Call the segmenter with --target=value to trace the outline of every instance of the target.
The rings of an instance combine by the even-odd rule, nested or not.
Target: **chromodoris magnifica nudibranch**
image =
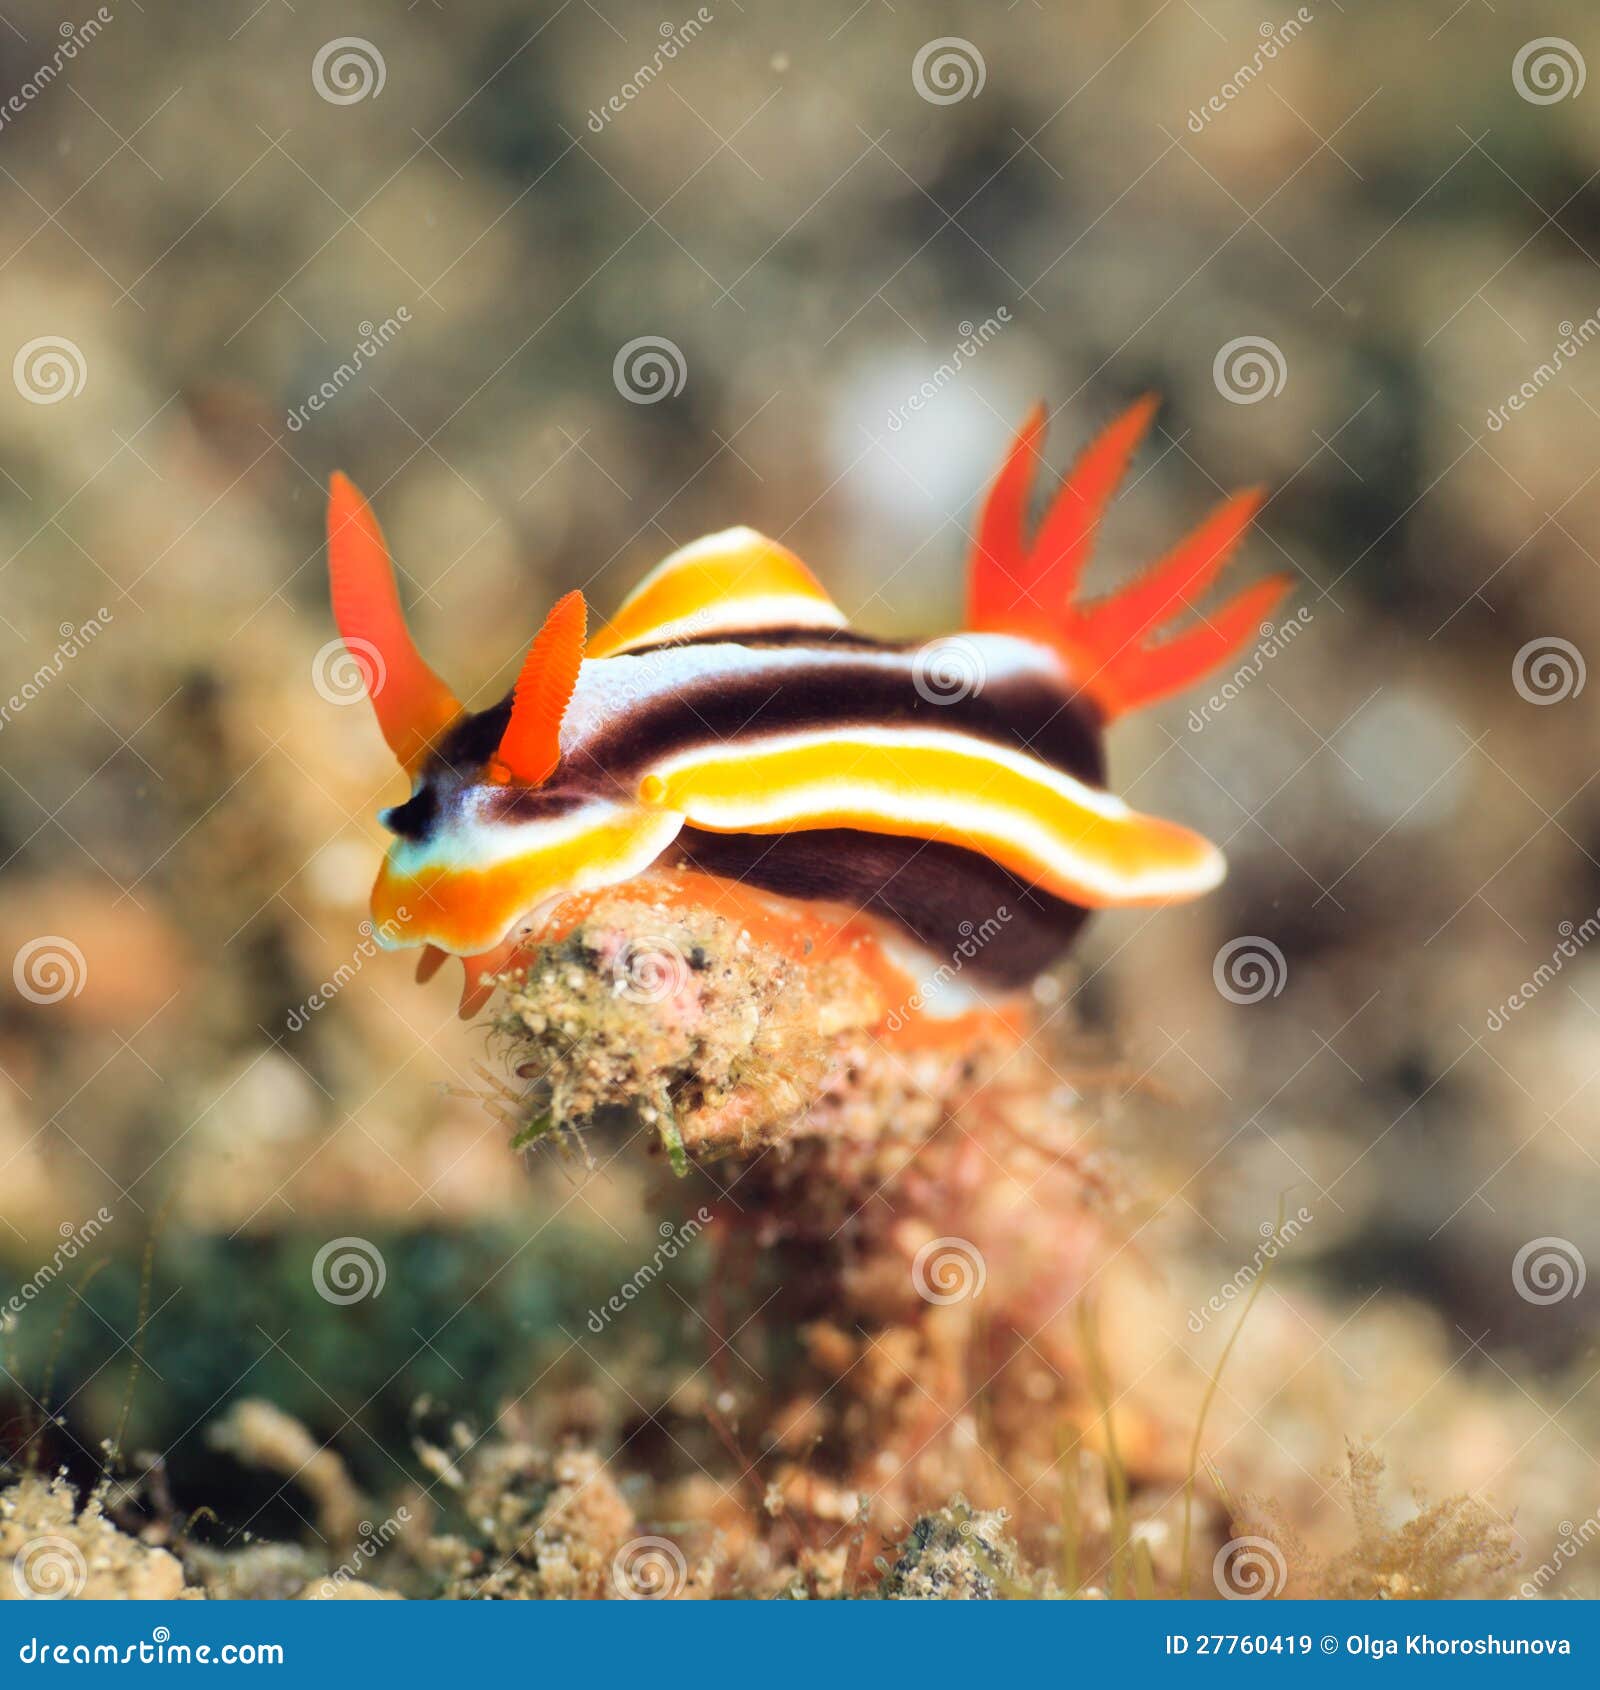
[[[1244,644],[1284,591],[1282,577],[1260,581],[1174,637],[1155,637],[1200,598],[1254,518],[1260,494],[1232,496],[1159,562],[1113,595],[1080,606],[1073,595],[1102,517],[1155,410],[1148,397],[1120,416],[1085,451],[1029,543],[1027,505],[1046,424],[1042,406],[1025,423],[984,505],[971,563],[966,633],[954,636],[962,684],[939,685],[938,666],[952,650],[879,640],[854,631],[805,565],[784,547],[746,528],[729,529],[674,552],[644,579],[605,627],[590,637],[581,593],[560,599],[532,644],[510,697],[484,712],[466,711],[418,653],[408,633],[389,556],[372,511],[347,478],[333,477],[328,519],[332,606],[342,637],[364,674],[382,733],[414,783],[410,799],[382,813],[394,837],[372,895],[376,933],[388,948],[425,946],[419,979],[455,953],[467,964],[466,1013],[562,899],[629,881],[656,865],[684,868],[766,894],[847,907],[880,923],[887,939],[948,958],[975,921],[1006,908],[1006,932],[969,965],[996,987],[1021,986],[1065,951],[1090,909],[1185,900],[1215,887],[1225,870],[1218,848],[1181,826],[1137,813],[1106,789],[1102,731],[1110,720],[1190,683]]]

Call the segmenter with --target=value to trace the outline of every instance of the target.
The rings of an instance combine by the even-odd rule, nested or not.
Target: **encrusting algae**
[[[927,1135],[943,1109],[1016,1044],[1014,1021],[992,1011],[969,1015],[920,1043],[901,1042],[884,1030],[915,983],[885,967],[875,934],[858,918],[732,893],[705,876],[658,871],[558,911],[559,936],[542,942],[506,979],[504,1002],[493,1023],[527,1088],[505,1093],[519,1144],[626,1112],[656,1132],[680,1173],[688,1156],[706,1161],[824,1138],[866,1143]]]
[[[1040,1069],[1009,1017],[991,1011],[916,1043],[884,1032],[897,1006],[875,951],[836,937],[814,916],[742,906],[734,916],[684,899],[683,883],[639,884],[594,899],[510,978],[494,1030],[523,1086],[498,1095],[521,1144],[624,1122],[658,1144],[676,1173],[690,1172],[689,1203],[706,1202],[717,1256],[707,1317],[718,1332],[738,1329],[787,1353],[782,1365],[759,1370],[773,1385],[744,1409],[788,1506],[838,1525],[855,1517],[857,1492],[877,1495],[887,1531],[904,1531],[923,1507],[964,1487],[977,1495],[998,1480],[978,1433],[978,1414],[1022,1425],[1073,1393],[1071,1359],[1021,1342],[1085,1280],[1104,1239],[1105,1178],[1069,1120],[1051,1118]],[[793,929],[802,919],[815,924],[809,957]],[[747,1306],[734,1307],[730,1287],[748,1287]]]
[[[1476,1498],[1459,1495],[1431,1504],[1420,1493],[1414,1494],[1415,1516],[1396,1527],[1389,1523],[1382,1493],[1383,1459],[1372,1447],[1351,1445],[1337,1480],[1350,1512],[1353,1539],[1346,1549],[1319,1557],[1308,1552],[1278,1506],[1245,1502],[1235,1523],[1235,1540],[1274,1546],[1279,1565],[1262,1571],[1273,1580],[1272,1595],[1334,1599],[1431,1600],[1460,1598],[1507,1598],[1514,1593],[1518,1555],[1511,1526]],[[1220,1576],[1233,1588],[1239,1575],[1226,1566]]]

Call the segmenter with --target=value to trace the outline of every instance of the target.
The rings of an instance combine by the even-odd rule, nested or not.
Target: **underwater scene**
[[[1555,1600],[1600,1596],[1600,958],[1600,379],[1600,24],[1582,3],[1127,1],[645,5],[639,0],[58,6],[14,0],[0,25],[0,969],[0,1598],[407,1600]]]

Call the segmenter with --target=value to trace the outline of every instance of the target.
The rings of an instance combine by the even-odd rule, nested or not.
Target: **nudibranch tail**
[[[335,620],[348,651],[362,673],[384,738],[403,766],[414,770],[438,735],[461,714],[461,707],[448,687],[422,658],[410,636],[399,597],[392,563],[382,532],[367,502],[346,477],[336,472],[331,479],[327,520],[331,598]]]
[[[972,627],[1030,634],[1042,623],[1081,686],[1109,720],[1184,687],[1239,647],[1287,589],[1287,577],[1272,577],[1247,589],[1191,631],[1153,644],[1149,638],[1189,608],[1216,577],[1254,519],[1264,496],[1257,490],[1235,495],[1216,509],[1199,528],[1131,584],[1102,600],[1079,606],[1072,597],[1105,511],[1154,415],[1156,401],[1147,395],[1123,413],[1086,449],[1058,493],[1031,546],[1027,538],[1028,496],[1047,425],[1044,407],[1037,407],[1024,424],[985,502],[972,561],[969,608]]]

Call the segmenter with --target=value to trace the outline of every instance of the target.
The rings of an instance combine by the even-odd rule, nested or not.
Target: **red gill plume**
[[[1157,408],[1153,396],[1145,396],[1114,420],[1084,452],[1057,494],[1031,544],[1027,539],[1029,494],[1047,423],[1043,405],[1036,407],[1022,427],[984,505],[970,571],[969,625],[1036,638],[1040,632],[1063,653],[1107,718],[1124,714],[1188,685],[1241,646],[1288,588],[1287,577],[1275,576],[1249,587],[1214,613],[1201,612],[1199,625],[1168,639],[1151,638],[1202,596],[1248,528],[1263,499],[1258,489],[1225,500],[1195,531],[1131,584],[1083,606],[1073,600],[1100,523]]]

